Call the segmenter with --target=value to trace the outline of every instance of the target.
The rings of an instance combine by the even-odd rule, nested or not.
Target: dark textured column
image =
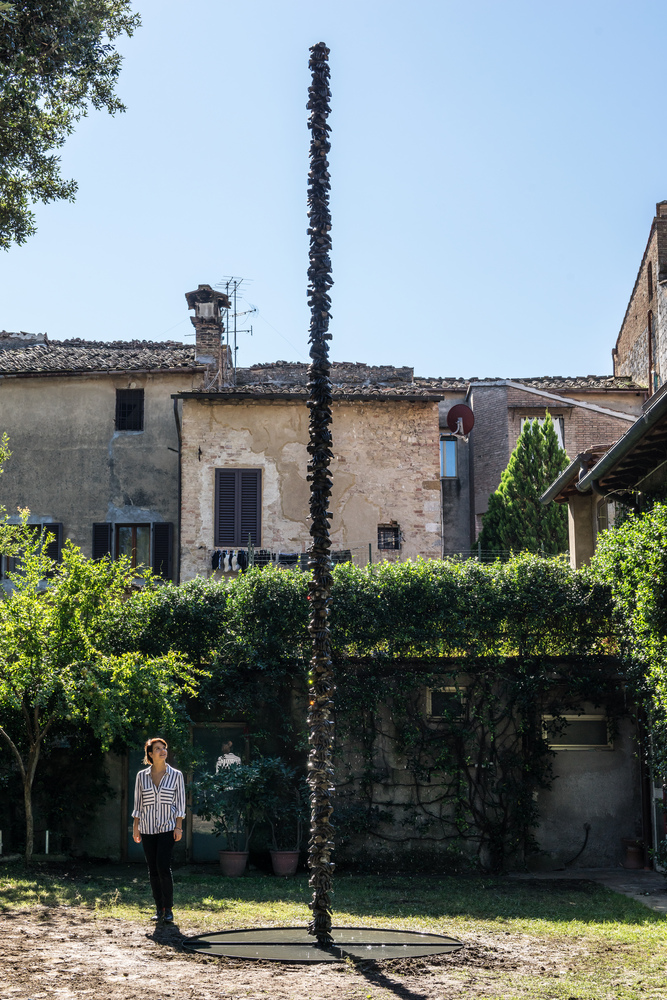
[[[308,190],[310,250],[308,276],[308,300],[311,309],[309,387],[310,426],[308,478],[310,482],[310,532],[312,539],[309,564],[312,572],[309,588],[310,616],[309,629],[313,645],[309,684],[309,737],[310,749],[308,771],[311,805],[311,832],[309,850],[310,885],[313,891],[309,932],[317,937],[318,946],[326,947],[331,944],[331,906],[333,830],[331,823],[333,786],[332,749],[332,706],[333,684],[329,629],[331,576],[329,525],[329,504],[332,482],[329,466],[332,458],[330,365],[328,352],[331,275],[328,153],[330,148],[327,119],[330,109],[328,49],[322,42],[310,48],[311,85],[309,89],[310,168]]]

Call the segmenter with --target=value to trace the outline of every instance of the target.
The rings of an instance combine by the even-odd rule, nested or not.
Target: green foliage
[[[652,737],[654,762],[660,773],[667,774],[667,503],[657,501],[643,515],[629,511],[620,527],[601,533],[591,565],[591,576],[609,587],[613,608],[613,624],[621,652],[625,658],[632,693],[645,708]]]
[[[387,846],[411,840],[423,846],[467,843],[489,867],[502,867],[513,854],[531,846],[536,817],[533,792],[551,781],[551,753],[541,731],[540,711],[555,716],[580,709],[583,700],[605,705],[612,719],[623,711],[615,660],[611,660],[609,590],[588,575],[572,571],[564,558],[546,559],[524,554],[505,563],[486,565],[473,561],[423,561],[382,564],[361,569],[348,564],[333,568],[332,645],[336,675],[337,773],[337,827],[340,840],[351,842],[359,834]],[[192,650],[192,636],[201,621],[205,642],[196,648],[197,662],[208,665],[200,710],[214,709],[217,718],[246,720],[255,736],[263,729],[275,749],[294,767],[303,763],[306,684],[310,652],[307,628],[307,576],[298,571],[255,569],[233,581],[197,583],[139,595],[104,624],[107,646],[118,656],[131,647],[165,656],[169,649]],[[434,723],[425,717],[425,688],[458,685],[463,695],[463,714]],[[389,808],[399,767],[408,805]]]
[[[20,523],[10,523],[7,510],[4,506],[0,504],[0,555],[11,557],[17,556],[23,547],[34,538],[26,527],[27,518],[29,514],[29,510],[20,510]],[[3,432],[0,438],[0,475],[2,475],[6,461],[10,459],[9,439],[7,433]]]
[[[91,104],[94,109],[106,108],[110,114],[125,110],[115,91],[122,60],[112,44],[121,35],[131,35],[139,24],[139,15],[132,13],[129,0],[15,0],[9,11],[3,3],[0,21],[0,246],[7,250],[14,242],[21,244],[35,232],[34,215],[30,208],[33,203],[75,198],[76,182],[61,178],[59,158],[52,151],[60,148]]]
[[[63,548],[61,564],[56,564],[45,555],[45,536],[25,543],[17,571],[10,575],[13,590],[0,602],[0,737],[10,749],[23,781],[26,818],[26,858],[32,854],[32,787],[44,740],[59,724],[89,730],[97,740],[99,751],[108,750],[114,739],[129,740],[136,729],[151,726],[168,733],[182,728],[187,720],[183,697],[195,695],[193,672],[174,651],[153,658],[129,651],[114,656],[100,651],[99,640],[110,609],[123,605],[131,589],[133,574],[128,561],[89,561],[69,542]]]
[[[252,763],[234,763],[221,769],[215,774],[206,774],[192,785],[195,813],[207,820],[214,819],[214,832],[216,836],[224,835],[226,839],[226,849],[233,851],[247,851],[252,834],[257,824],[270,814],[274,817],[279,807],[282,787],[288,779],[286,764],[278,758],[262,758]]]
[[[567,512],[564,506],[556,504],[542,505],[538,498],[568,465],[566,452],[559,446],[551,415],[547,412],[546,419],[541,427],[537,419],[525,423],[507,467],[502,474],[499,487],[489,498],[488,510],[483,519],[483,527],[479,539],[482,549],[519,552],[524,551],[546,555],[555,555],[568,549]]]

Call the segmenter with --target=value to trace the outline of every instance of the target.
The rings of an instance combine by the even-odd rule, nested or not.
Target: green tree
[[[127,560],[95,562],[87,559],[69,541],[64,547],[60,565],[45,556],[45,535],[26,544],[17,571],[9,575],[14,589],[0,602],[0,737],[11,750],[22,779],[26,822],[26,861],[30,861],[33,849],[33,784],[45,737],[61,723],[87,730],[97,738],[100,752],[107,750],[115,739],[129,740],[135,730],[154,726],[164,733],[175,733],[186,724],[185,696],[195,696],[195,675],[175,652],[152,658],[132,651],[108,656],[99,649],[102,627],[111,610],[129,601],[134,573]]]
[[[29,511],[25,510],[19,511],[21,520],[18,524],[10,522],[5,506],[0,505],[0,556],[7,556],[12,557],[16,556],[29,537],[25,525]],[[9,440],[5,431],[0,438],[0,475],[2,475],[6,461],[12,456],[9,447]]]
[[[140,22],[138,14],[132,13],[129,0],[18,0],[10,5],[3,4],[0,19],[0,246],[7,250],[14,242],[21,244],[35,232],[33,203],[75,198],[77,182],[61,177],[59,156],[54,155],[92,104],[95,109],[106,108],[110,114],[126,110],[114,91],[122,61],[112,42],[121,35],[131,35]]]
[[[654,764],[659,773],[667,773],[667,589],[667,503],[657,500],[650,510],[639,514],[628,510],[622,525],[601,534],[590,568],[592,577],[609,587],[613,604],[615,629],[619,645],[627,664],[627,679],[631,695],[646,712],[651,734],[651,751]]]
[[[559,504],[542,505],[538,498],[568,465],[568,457],[559,444],[551,416],[548,412],[542,426],[537,419],[527,421],[520,435],[507,467],[502,474],[499,487],[489,498],[488,510],[484,517],[479,541],[483,549],[522,551],[552,555],[566,551],[568,546],[567,510]]]

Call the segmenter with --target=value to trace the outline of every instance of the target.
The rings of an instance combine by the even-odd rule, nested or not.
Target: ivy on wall
[[[651,739],[653,763],[660,774],[667,775],[667,503],[655,500],[642,513],[628,510],[617,528],[602,533],[590,568],[590,578],[607,587],[610,594],[612,613],[612,627],[618,638],[618,646],[629,681],[646,713]]]
[[[363,569],[347,564],[334,568],[332,643],[337,679],[336,708],[339,845],[358,836],[392,850],[409,844],[413,854],[447,846],[478,855],[484,865],[499,870],[513,857],[532,848],[537,815],[533,792],[550,785],[552,754],[542,731],[541,713],[557,716],[579,710],[584,702],[603,707],[612,721],[624,713],[624,679],[619,670],[609,588],[590,574],[572,571],[565,559],[522,555],[503,564],[484,565],[474,561],[389,562]],[[118,654],[129,648],[155,656],[174,648],[209,670],[192,711],[209,718],[246,720],[264,752],[278,752],[297,762],[304,751],[305,690],[310,651],[307,630],[307,576],[297,571],[265,568],[219,584],[200,580],[143,592],[106,623],[108,649]],[[460,692],[437,721],[426,716],[426,691],[446,686]]]

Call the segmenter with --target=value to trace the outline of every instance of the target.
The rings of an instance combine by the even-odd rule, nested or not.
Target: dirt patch
[[[505,934],[467,937],[465,949],[456,955],[381,963],[298,966],[211,958],[182,952],[181,939],[204,930],[195,926],[154,929],[151,925],[103,917],[78,908],[48,907],[6,912],[0,916],[2,955],[0,959],[1,995],[3,1000],[53,998],[64,1000],[92,996],[112,1000],[222,1000],[260,1000],[338,1000],[397,997],[401,1000],[447,1000],[464,996],[481,998],[504,975],[534,974],[558,978],[572,968],[577,958],[571,944],[566,948],[526,936]]]

